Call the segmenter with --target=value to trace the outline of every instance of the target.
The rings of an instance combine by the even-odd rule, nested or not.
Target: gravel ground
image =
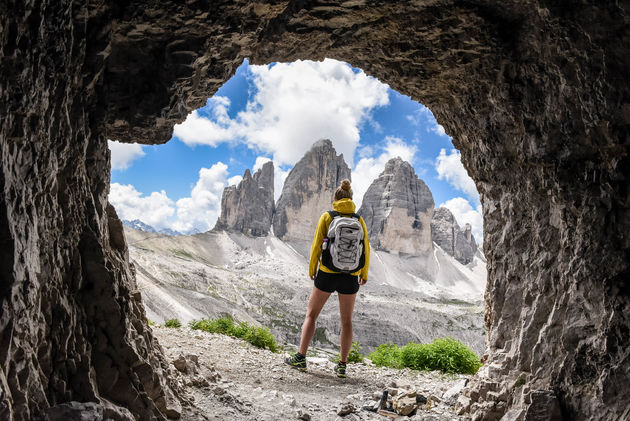
[[[398,417],[399,419],[428,420],[464,420],[468,417],[455,415],[454,406],[458,393],[469,376],[381,368],[368,364],[348,364],[348,378],[340,379],[333,372],[334,363],[327,358],[319,356],[307,358],[308,372],[300,372],[283,364],[284,355],[256,348],[241,340],[227,336],[182,328],[153,327],[154,333],[165,350],[166,357],[171,364],[170,373],[178,385],[180,397],[184,400],[181,420],[384,420],[391,419],[362,408],[367,404],[380,397],[385,389],[398,393],[414,389],[429,400],[421,405],[413,416]],[[349,403],[355,410],[342,417],[337,414],[344,405],[350,411]]]

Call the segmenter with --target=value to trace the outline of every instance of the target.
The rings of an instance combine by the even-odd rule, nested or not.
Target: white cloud
[[[260,169],[261,169],[263,165],[271,160],[270,158],[261,156],[258,156],[255,161],[255,163],[253,167],[253,171],[254,173]]]
[[[440,179],[444,179],[455,188],[465,193],[475,204],[479,204],[479,196],[474,181],[470,177],[461,162],[460,152],[454,149],[448,154],[447,154],[445,149],[441,149],[439,156],[436,159],[435,167]]]
[[[206,144],[214,146],[221,142],[242,141],[253,149],[271,155],[276,166],[288,164],[293,166],[317,139],[327,138],[331,139],[337,151],[343,153],[346,160],[352,164],[355,150],[359,142],[359,126],[365,121],[369,121],[372,108],[389,104],[388,86],[360,71],[355,73],[349,65],[335,60],[326,59],[320,62],[300,61],[289,63],[279,63],[272,66],[251,66],[256,93],[244,111],[240,112],[235,119],[230,119],[227,113],[228,101],[222,97],[215,97],[209,103],[213,114],[210,120],[194,112],[189,115],[185,122],[175,127],[175,135],[188,144]]]
[[[220,213],[221,196],[226,183],[228,171],[227,166],[221,162],[218,162],[210,168],[201,168],[199,172],[199,178],[196,184],[192,189],[190,197],[180,199],[176,202],[177,210],[177,219],[173,226],[174,229],[183,232],[188,232],[192,230],[197,230],[204,231],[213,228]]]
[[[243,177],[239,175],[235,175],[227,179],[227,184],[230,185],[237,185],[242,181]]]
[[[435,125],[430,127],[430,130],[437,134],[441,136],[445,136],[446,135],[445,130],[443,126],[439,124],[437,124]]]
[[[274,168],[274,200],[277,201],[281,195],[283,186],[286,179],[290,171],[291,170],[284,170],[279,166],[275,165]]]
[[[466,223],[471,224],[472,232],[478,244],[480,244],[483,237],[483,220],[481,206],[479,205],[475,208],[471,205],[469,201],[461,197],[458,197],[451,199],[440,205],[449,209],[455,217],[459,225],[463,228]]]
[[[232,141],[237,135],[237,127],[234,127],[228,115],[227,110],[230,104],[230,100],[226,97],[219,96],[215,96],[207,101],[207,105],[212,112],[213,120],[207,118],[203,116],[196,110],[189,114],[183,123],[175,125],[173,134],[189,146],[200,144],[215,146],[222,142]]]
[[[160,229],[168,227],[167,219],[174,214],[175,210],[174,204],[172,200],[168,198],[164,190],[160,192],[153,192],[148,196],[144,196],[131,185],[122,185],[118,183],[112,183],[110,187],[109,200],[111,204],[115,207],[120,219],[132,220],[139,219],[155,228]]]
[[[361,158],[352,171],[352,188],[354,193],[353,198],[358,210],[361,205],[365,193],[371,184],[380,174],[384,169],[387,162],[392,158],[399,157],[406,161],[412,163],[417,150],[416,146],[405,143],[402,139],[393,136],[389,136],[384,139],[385,144],[379,156],[375,157],[367,157]]]
[[[169,228],[185,233],[195,230],[206,231],[213,228],[220,213],[220,203],[223,190],[229,182],[237,182],[236,178],[243,178],[237,175],[227,180],[228,166],[219,162],[208,168],[201,168],[199,172],[199,178],[191,191],[190,197],[183,198],[174,202],[167,196],[165,191],[153,192],[149,195],[145,196],[131,185],[121,185],[117,183],[112,183],[110,189],[109,200],[116,209],[120,218],[130,220],[138,219],[158,229]]]
[[[132,161],[145,155],[145,153],[142,149],[142,145],[130,143],[123,143],[116,141],[108,140],[108,146],[111,152],[111,166],[112,170],[123,170],[129,167]]]

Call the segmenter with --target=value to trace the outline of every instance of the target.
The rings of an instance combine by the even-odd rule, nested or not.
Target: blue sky
[[[477,238],[481,237],[481,219],[478,196],[473,183],[464,169],[450,139],[428,109],[348,64],[328,59],[322,62],[300,61],[292,63],[276,63],[266,66],[250,66],[246,60],[204,107],[191,113],[184,123],[175,126],[173,138],[164,145],[121,144],[111,141],[112,167],[110,199],[122,219],[139,219],[158,228],[170,228],[185,232],[211,230],[220,211],[220,197],[224,187],[238,182],[246,169],[256,169],[267,160],[273,160],[276,167],[276,198],[280,193],[283,179],[300,157],[320,138],[329,138],[351,168],[356,202],[361,202],[363,193],[382,170],[388,159],[397,156],[409,161],[432,191],[436,207],[443,203],[452,210],[460,224],[470,222]]]

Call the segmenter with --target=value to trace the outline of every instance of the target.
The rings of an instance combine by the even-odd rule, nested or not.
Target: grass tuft
[[[268,328],[253,326],[245,322],[235,323],[234,319],[230,316],[227,316],[216,319],[208,319],[194,320],[189,323],[190,328],[196,330],[202,330],[207,332],[224,334],[242,339],[259,348],[268,349],[273,352],[278,352],[279,347],[275,338]]]
[[[164,326],[170,328],[180,328],[181,326],[181,325],[180,321],[176,318],[171,318],[173,319],[166,320]]]
[[[448,373],[475,374],[482,365],[478,356],[468,347],[462,343],[452,338],[439,338],[428,344],[419,344],[411,342],[401,348],[392,343],[379,345],[368,357],[378,366],[401,368],[407,367],[417,370],[437,370]]]

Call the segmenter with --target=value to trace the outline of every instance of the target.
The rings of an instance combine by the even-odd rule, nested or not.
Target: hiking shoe
[[[306,368],[307,364],[305,356],[298,353],[295,353],[293,356],[287,357],[284,360],[286,364],[301,371],[306,371]]]
[[[334,370],[335,374],[340,378],[346,378],[346,363],[339,362],[335,367]]]

